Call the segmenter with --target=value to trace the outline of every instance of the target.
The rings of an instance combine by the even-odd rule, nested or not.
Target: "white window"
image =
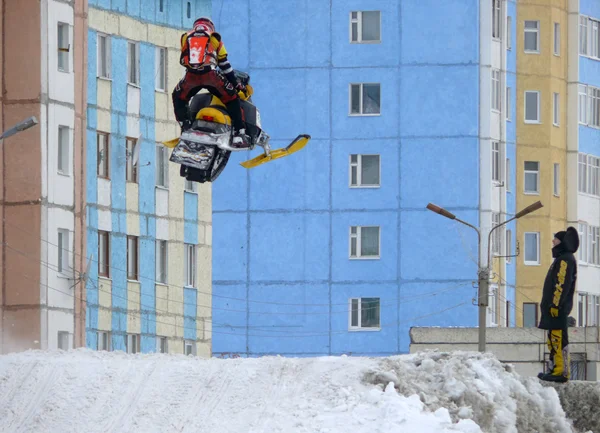
[[[376,226],[352,226],[350,229],[350,258],[379,258],[380,254],[380,227]]]
[[[587,55],[588,51],[588,42],[587,44],[588,36],[588,18],[584,16],[580,16],[579,33],[579,53],[583,55]]]
[[[111,78],[111,40],[110,36],[103,34],[98,34],[97,39],[97,76],[104,78]]]
[[[196,246],[192,244],[184,244],[185,252],[184,270],[185,274],[185,287],[196,287]]]
[[[491,74],[492,72],[492,110],[499,111],[501,110],[501,89],[500,70],[492,69]]]
[[[600,128],[600,88],[588,86],[588,97],[589,101],[588,108],[588,125],[595,127]]]
[[[579,84],[578,89],[578,114],[579,124],[587,124],[587,86]]]
[[[58,26],[57,42],[58,56],[58,70],[64,72],[69,72],[69,54],[70,50],[69,35],[69,25],[65,23],[60,23],[59,21]]]
[[[97,334],[97,350],[111,351],[111,345],[110,332],[102,331],[98,331]]]
[[[505,252],[506,259],[506,263],[511,263],[512,247],[512,232],[509,228],[509,230],[506,230],[505,236],[506,254]]]
[[[557,93],[553,93],[553,125],[555,126],[559,126],[560,122],[560,103],[559,94]]]
[[[512,88],[508,87],[506,89],[506,119],[507,121],[511,121],[511,89]]]
[[[590,45],[588,45],[589,49],[588,56],[595,58],[600,58],[600,33],[599,29],[600,25],[600,22],[596,20],[590,18],[588,23],[589,31],[589,36],[588,40]]]
[[[524,51],[532,53],[539,53],[539,21],[530,21],[526,20],[524,23]]]
[[[133,157],[135,147],[137,143],[137,139],[128,137],[126,139],[126,182],[138,183],[138,171],[137,164],[134,164]]]
[[[168,246],[166,240],[156,240],[156,282],[163,284],[167,284],[168,255]]]
[[[110,236],[109,232],[103,231],[98,231],[98,270],[99,276],[110,278]]]
[[[127,236],[127,279],[130,280],[137,281],[139,278],[139,242],[138,237],[134,236]]]
[[[109,136],[107,133],[97,132],[97,173],[98,177],[109,179],[110,177],[110,153]]]
[[[586,325],[585,321],[586,317],[585,313],[586,309],[586,294],[582,293],[578,293],[578,318],[577,325],[581,327],[585,326]]]
[[[70,131],[69,127],[65,126],[59,126],[58,129],[57,159],[57,171],[61,174],[68,175],[70,171]]]
[[[161,187],[168,188],[168,158],[169,160],[168,148],[162,145],[156,145],[156,184]]]
[[[127,67],[128,69],[128,83],[134,85],[139,86],[139,77],[140,79],[139,70],[139,43],[130,41],[128,43]]]
[[[189,340],[185,340],[184,343],[184,354],[188,356],[195,356],[196,354],[196,343],[193,341]]]
[[[492,37],[495,39],[501,39],[501,23],[503,22],[502,18],[501,9],[501,0],[493,0],[492,11]]]
[[[155,56],[156,62],[155,71],[155,89],[159,91],[166,91],[167,55],[167,49],[163,47],[156,47]]]
[[[157,352],[160,353],[168,353],[168,341],[167,337],[157,337]]]
[[[380,11],[352,11],[350,14],[350,39],[351,43],[377,43],[381,42],[381,16]]]
[[[373,329],[377,330],[381,328],[380,319],[380,298],[350,298],[349,319],[349,330],[366,329]]]
[[[350,157],[350,187],[376,187],[380,186],[380,155],[373,155],[351,154]]]
[[[184,189],[186,192],[195,193],[197,192],[197,183],[186,179],[184,183]]]
[[[525,91],[525,123],[540,123],[540,116],[539,91]]]
[[[553,47],[553,51],[554,55],[559,56],[560,54],[560,24],[558,23],[554,23],[554,34]]]
[[[533,161],[524,161],[524,192],[526,193],[535,194],[539,193],[539,162]]]
[[[594,227],[590,226],[588,232],[590,236],[590,243],[589,263],[600,267],[600,227]]]
[[[501,249],[502,231],[500,228],[493,231],[492,242],[492,253],[496,255],[501,255]],[[500,223],[500,214],[492,211],[492,228],[498,226]]]
[[[512,33],[512,17],[508,16],[507,19],[506,39],[507,49],[510,50],[512,49],[512,39],[511,35]]]
[[[524,235],[525,242],[524,255],[524,265],[540,265],[539,242],[539,232],[526,232]]]
[[[510,178],[511,180],[510,171],[510,159],[508,158],[506,158],[505,163],[506,164],[505,169],[505,187],[507,192],[509,192],[511,190],[510,185]]]
[[[135,354],[140,352],[140,335],[136,334],[127,334],[126,339],[126,349],[127,353],[131,354]]]
[[[600,196],[600,158],[589,155],[588,158],[588,174],[589,178],[588,185],[588,193],[595,196]]]
[[[588,193],[587,168],[587,154],[578,153],[578,191],[582,193]]]
[[[493,327],[498,326],[497,319],[498,312],[497,305],[498,287],[494,285],[490,285],[489,290],[488,297],[487,320],[487,325]]]
[[[57,255],[57,272],[64,274],[68,272],[71,268],[69,257],[70,257],[70,252],[69,231],[65,229],[58,229]]]
[[[533,328],[537,327],[538,323],[538,303],[523,303],[523,327],[529,328]]]
[[[500,153],[499,142],[493,141],[492,144],[492,182],[500,182]]]
[[[578,260],[582,263],[587,263],[588,259],[588,248],[589,250],[588,241],[588,227],[587,223],[578,223],[578,229],[580,241],[580,245],[577,253],[578,255]]]
[[[554,163],[553,170],[553,194],[558,197],[560,194],[560,166],[558,163]]]
[[[379,115],[380,113],[381,94],[380,83],[361,83],[359,84],[350,84],[350,115]]]
[[[59,350],[63,350],[65,351],[69,350],[69,332],[63,331],[58,331],[57,340],[57,345]]]

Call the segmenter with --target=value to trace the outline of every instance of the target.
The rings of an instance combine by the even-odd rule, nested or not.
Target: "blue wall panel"
[[[247,229],[248,231],[246,214],[219,214],[213,220],[213,245],[218,245],[218,248],[213,248],[213,281],[235,281],[246,280],[247,274]]]
[[[585,126],[579,125],[579,152],[584,153],[591,154],[596,156],[600,156],[600,130],[593,128]]]
[[[247,338],[248,326],[247,316],[248,306],[245,300],[247,296],[247,288],[246,284],[229,284],[225,285],[217,284],[213,284],[213,302],[212,321],[213,337],[212,346],[213,356],[223,352],[236,353],[247,353]],[[218,296],[224,296],[222,299]]]
[[[248,0],[213,0],[211,17],[228,51],[228,58],[235,69],[247,71],[250,66],[249,58],[250,52],[250,38],[255,36],[250,34],[250,24],[249,5]],[[264,32],[264,30],[256,33]]]
[[[580,14],[589,16],[596,19],[600,19],[600,3],[596,0],[580,0],[579,5]]]
[[[600,87],[600,61],[580,56],[580,79],[579,81],[583,84],[591,85],[595,87]]]
[[[184,288],[184,338],[190,340],[196,340],[197,330],[196,322],[197,310],[197,289]]]

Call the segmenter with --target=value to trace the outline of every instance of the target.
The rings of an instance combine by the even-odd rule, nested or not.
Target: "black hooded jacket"
[[[578,249],[579,245],[579,236],[577,230],[570,226],[566,232],[562,241],[552,249],[554,260],[549,270],[544,283],[542,300],[540,305],[541,311],[541,319],[538,327],[542,329],[553,330],[567,328],[567,319],[573,307],[573,300],[577,275],[577,263],[574,254]],[[554,318],[550,309],[557,309],[558,315]]]

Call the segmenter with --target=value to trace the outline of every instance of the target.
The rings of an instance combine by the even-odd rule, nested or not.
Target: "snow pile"
[[[399,392],[405,396],[418,395],[431,412],[445,407],[454,422],[466,418],[473,419],[484,432],[573,432],[571,425],[567,420],[556,391],[551,388],[542,386],[537,378],[523,377],[514,372],[511,366],[500,362],[490,354],[457,351],[452,353],[442,352],[432,352],[389,358],[382,361],[383,369],[372,371],[366,374],[364,380],[369,383],[385,385],[392,381]]]
[[[384,358],[323,357],[315,358],[200,359],[181,355],[128,355],[121,352],[109,353],[81,349],[73,352],[48,352],[34,351],[0,356],[0,432],[241,432],[249,433],[298,432],[314,433],[465,432],[571,432],[555,391],[543,388],[532,379],[526,380],[509,371],[493,358],[472,354],[459,354],[455,357],[435,353]]]

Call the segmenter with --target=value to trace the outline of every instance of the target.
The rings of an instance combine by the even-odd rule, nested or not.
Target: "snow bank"
[[[174,355],[128,355],[121,352],[109,353],[83,349],[66,353],[33,351],[0,356],[0,432],[242,432],[246,433],[301,432],[311,433],[468,432],[520,432],[535,431],[570,432],[555,391],[519,377],[492,358],[471,354],[448,355],[430,354],[380,358],[325,357],[313,358],[203,359]],[[549,419],[535,425],[544,416]]]

